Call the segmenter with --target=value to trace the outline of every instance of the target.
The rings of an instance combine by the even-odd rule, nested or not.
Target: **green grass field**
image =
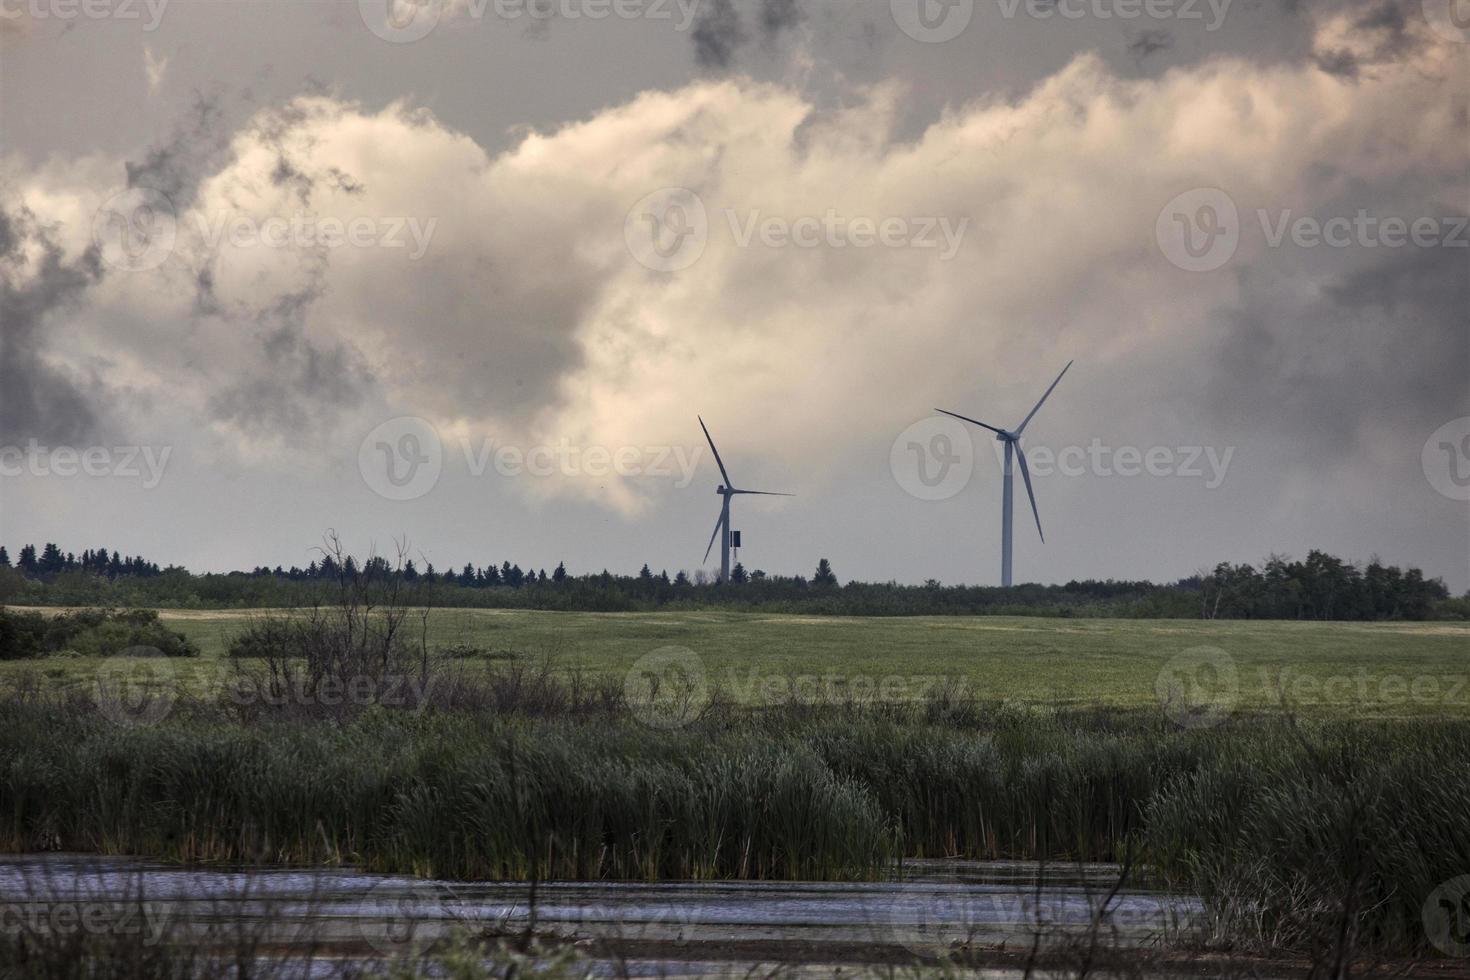
[[[963,683],[967,697],[1041,705],[1151,706],[1158,704],[1160,673],[1168,667],[1175,682],[1223,692],[1241,710],[1278,708],[1283,698],[1300,711],[1353,717],[1438,716],[1470,717],[1470,626],[1439,623],[1341,623],[1053,619],[995,617],[835,618],[716,612],[636,613],[618,614],[446,609],[430,613],[430,646],[468,644],[490,655],[468,666],[551,660],[557,667],[621,678],[645,655],[666,646],[684,647],[698,654],[709,684],[744,704],[836,693],[900,700],[921,696],[944,678]],[[162,611],[163,620],[201,645],[203,671],[222,665],[230,640],[256,612]],[[38,672],[56,687],[90,684],[99,663],[83,657],[0,662],[0,678]],[[1202,662],[1226,669],[1197,671]]]

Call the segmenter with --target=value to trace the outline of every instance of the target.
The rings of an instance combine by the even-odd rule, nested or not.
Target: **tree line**
[[[821,559],[810,576],[769,574],[737,564],[725,584],[700,571],[654,571],[645,563],[635,576],[608,572],[572,575],[561,561],[551,571],[506,560],[441,569],[401,554],[392,561],[378,554],[361,559],[330,549],[304,567],[259,566],[247,571],[200,574],[103,549],[85,550],[77,557],[48,542],[40,551],[26,544],[13,566],[6,548],[0,546],[0,602],[23,604],[232,608],[312,605],[344,581],[379,579],[411,585],[419,602],[440,606],[599,611],[717,608],[836,615],[1018,615],[1150,618],[1374,620],[1470,619],[1470,595],[1454,599],[1441,581],[1373,559],[1362,567],[1317,550],[1301,561],[1273,555],[1260,565],[1221,563],[1212,570],[1164,585],[1146,581],[1076,580],[1060,585],[1023,584],[1009,588],[959,585],[840,582],[828,559]]]

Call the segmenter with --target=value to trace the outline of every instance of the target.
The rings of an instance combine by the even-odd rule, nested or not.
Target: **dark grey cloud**
[[[9,209],[0,206],[0,367],[0,443],[13,444],[34,438],[44,442],[76,443],[89,437],[96,430],[98,421],[94,401],[95,382],[84,381],[58,371],[47,361],[48,335],[60,315],[80,301],[103,276],[102,264],[95,244],[74,260],[67,260],[60,248],[24,205]],[[25,268],[28,244],[39,250],[40,258],[33,273]]]
[[[714,0],[704,6],[691,34],[695,49],[696,62],[702,67],[720,69],[728,67],[736,49],[746,41],[746,35],[742,26],[740,16],[732,0]]]
[[[193,103],[168,136],[148,150],[140,161],[128,161],[125,165],[128,187],[151,189],[162,193],[179,209],[187,207],[194,197],[199,181],[212,171],[226,148],[230,134],[224,124],[222,97],[196,93]]]
[[[1157,52],[1169,49],[1172,45],[1173,37],[1168,31],[1159,29],[1145,29],[1137,34],[1127,45],[1128,52],[1139,62]]]
[[[1352,25],[1359,44],[1352,48],[1316,48],[1311,53],[1311,61],[1324,72],[1344,78],[1356,79],[1364,67],[1397,62],[1413,54],[1420,43],[1409,29],[1410,17],[1424,17],[1419,4],[1410,0],[1373,0],[1362,6]]]
[[[1373,265],[1324,279],[1320,289],[1300,290],[1295,282],[1260,268],[1240,274],[1240,305],[1221,313],[1225,333],[1214,353],[1214,375],[1210,387],[1211,412],[1223,426],[1273,434],[1297,446],[1304,461],[1323,464],[1348,457],[1359,447],[1366,431],[1400,428],[1407,438],[1420,439],[1435,426],[1470,410],[1470,333],[1465,318],[1470,306],[1470,250],[1428,246],[1386,255]]]
[[[691,35],[695,48],[696,62],[700,67],[721,70],[730,67],[740,49],[753,39],[745,26],[739,9],[733,0],[712,0],[703,6]],[[803,20],[803,12],[795,0],[759,0],[755,19],[759,40],[770,44]]]
[[[305,326],[311,307],[320,294],[320,284],[313,285],[278,297],[256,316],[263,363],[246,378],[212,396],[208,405],[212,417],[253,435],[277,436],[291,432],[310,434],[328,427],[339,413],[360,404],[373,380],[359,353],[344,344],[318,345],[307,338]]]

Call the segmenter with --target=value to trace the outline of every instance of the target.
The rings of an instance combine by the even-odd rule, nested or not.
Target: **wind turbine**
[[[1002,585],[1009,588],[1012,584],[1012,547],[1013,455],[1018,458],[1039,534],[1044,544],[1044,537],[1026,459],[1020,441],[1025,428],[1074,362],[1070,361],[1031,411],[1014,431],[1008,431],[971,418],[941,409],[935,410],[996,433],[997,440],[1004,443],[1003,508],[1002,539]]]
[[[700,424],[712,451],[724,481],[717,489],[722,498],[721,511],[705,555],[707,561],[716,539],[720,537],[722,545],[720,581],[729,581],[731,540],[730,517],[731,498],[736,495],[760,495],[793,496],[795,494],[738,489],[734,488],[706,426],[699,417]]]

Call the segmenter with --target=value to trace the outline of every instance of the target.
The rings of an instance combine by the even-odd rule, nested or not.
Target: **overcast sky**
[[[506,561],[577,571],[699,568],[717,514],[719,477],[695,416],[704,416],[736,485],[798,496],[736,499],[747,566],[805,575],[825,555],[843,579],[998,583],[1001,491],[996,445],[986,431],[934,415],[936,406],[1013,428],[1069,360],[1076,362],[1025,432],[1045,544],[1016,480],[1016,579],[1175,578],[1212,565],[1310,549],[1419,566],[1460,592],[1470,586],[1470,16],[1446,0],[1355,4],[1240,0],[528,0],[12,0],[0,0],[0,543],[113,548],[200,570],[307,563],[327,527],[359,551],[403,537],[438,567]]]

